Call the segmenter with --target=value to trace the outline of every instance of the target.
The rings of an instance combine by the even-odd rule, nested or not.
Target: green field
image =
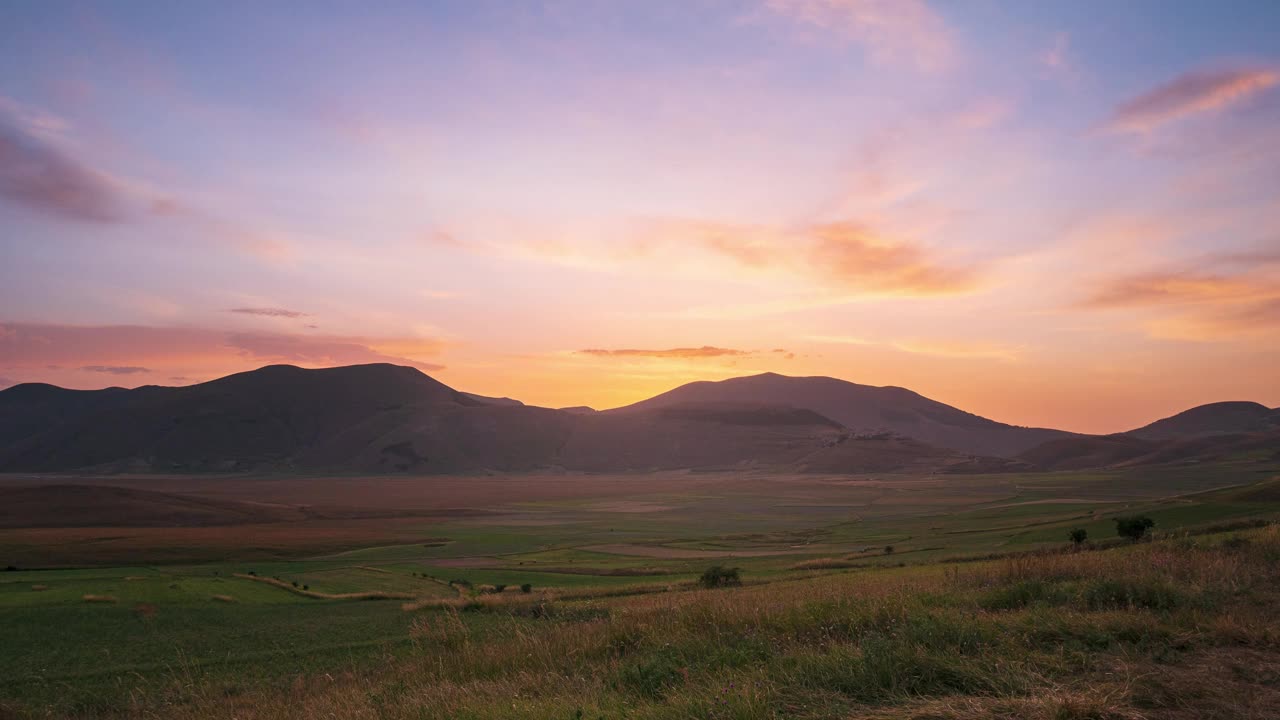
[[[601,669],[614,683],[602,688],[570,673],[554,703],[524,701],[451,715],[425,710],[400,695],[422,678],[401,677],[432,654],[462,652],[443,627],[460,622],[466,648],[501,647],[564,625],[564,632],[625,611],[628,603],[707,594],[693,589],[698,575],[711,564],[739,567],[746,586],[714,597],[761,591],[821,597],[830,583],[930,582],[975,565],[938,561],[1062,549],[1069,528],[1084,527],[1093,541],[1114,541],[1114,516],[1141,513],[1153,518],[1160,537],[1248,525],[1280,516],[1275,467],[1254,462],[1150,471],[983,476],[845,478],[692,477],[688,495],[649,485],[636,475],[633,494],[610,487],[608,497],[532,500],[493,505],[486,512],[403,521],[428,541],[352,547],[336,552],[231,552],[212,563],[163,564],[144,549],[120,565],[9,570],[0,576],[0,707],[30,717],[201,716],[212,697],[231,708],[242,697],[253,706],[291,694],[310,695],[316,683],[357,684],[362,717],[574,717],[572,682],[583,683],[581,708],[609,717],[688,717],[780,717],[777,698],[763,700],[771,715],[734,693],[732,712],[717,704],[663,716],[660,710],[676,675],[693,687],[721,671],[750,683],[777,659],[745,639],[703,638],[733,656],[713,660],[651,656],[620,682],[617,657]],[[505,678],[514,668],[493,657],[448,681],[476,685]],[[74,532],[90,559],[102,557],[92,546],[137,534],[127,527]],[[20,530],[0,532],[0,552],[16,558],[33,541]],[[778,677],[827,659],[798,649]],[[255,526],[219,528],[253,548]],[[322,596],[374,592],[392,596],[382,600],[330,599]],[[979,696],[1017,697],[1013,688],[985,688]],[[485,586],[506,585],[502,595],[480,595]],[[403,604],[454,606],[410,611]],[[850,706],[847,699],[829,699],[831,708]],[[294,717],[277,708],[262,717]],[[400,680],[370,681],[381,672]],[[555,606],[550,616],[529,608]]]

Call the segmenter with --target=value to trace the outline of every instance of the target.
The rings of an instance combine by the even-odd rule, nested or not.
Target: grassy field
[[[217,552],[174,561],[161,528],[69,528],[53,567],[37,570],[22,554],[54,528],[0,530],[0,563],[19,567],[0,574],[0,709],[22,717],[624,717],[755,718],[814,717],[1251,717],[1203,681],[1189,698],[1177,679],[1201,666],[1244,668],[1219,680],[1224,689],[1244,683],[1258,698],[1275,696],[1277,629],[1267,610],[1276,599],[1280,540],[1274,528],[1239,529],[1280,516],[1278,469],[1255,463],[1137,472],[940,477],[633,476],[629,494],[611,477],[594,495],[565,489],[589,487],[590,478],[558,479],[546,497],[527,488],[498,503],[491,488],[447,488],[451,512],[414,503],[400,477],[384,501],[426,514],[379,517],[376,479],[323,479],[330,503],[362,495],[369,506],[335,520],[348,534],[311,545],[311,520],[298,525],[303,542],[264,544],[258,526],[222,527]],[[1140,512],[1155,518],[1158,541],[1111,549],[1115,516]],[[713,563],[742,568],[743,588],[696,590],[696,577]],[[1072,527],[1086,528],[1098,551],[1062,553]],[[262,479],[272,502],[297,502],[279,480]],[[254,480],[216,490],[246,500]],[[288,537],[287,523],[272,527],[267,539]],[[69,568],[78,548],[87,566]]]

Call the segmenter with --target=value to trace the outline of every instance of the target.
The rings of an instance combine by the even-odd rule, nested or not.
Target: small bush
[[[739,585],[741,581],[738,568],[727,568],[718,565],[708,568],[701,576],[699,582],[704,588],[715,588]]]
[[[493,588],[493,594],[500,594],[504,592],[507,586],[506,584],[495,584]]]
[[[532,592],[532,585],[529,583],[525,583],[520,586],[521,593],[528,594]]]
[[[884,547],[883,551],[885,555],[892,555],[895,551],[895,547],[892,545],[888,545]]]
[[[1068,536],[1069,540],[1076,546],[1080,546],[1087,540],[1088,536],[1087,530],[1083,528],[1074,528],[1069,531]]]
[[[1150,517],[1143,515],[1120,517],[1115,518],[1116,530],[1118,535],[1135,541],[1144,537],[1150,528],[1154,527],[1155,523]]]

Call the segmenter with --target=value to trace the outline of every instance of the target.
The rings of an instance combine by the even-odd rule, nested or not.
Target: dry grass
[[[230,595],[219,594],[214,596],[213,594],[212,599],[219,602],[228,603],[235,603],[237,602],[236,598]]]
[[[49,589],[49,586],[41,584],[35,584],[31,586],[31,591],[44,591]]]
[[[89,603],[118,603],[118,598],[108,595],[86,594],[82,596],[82,601]]]

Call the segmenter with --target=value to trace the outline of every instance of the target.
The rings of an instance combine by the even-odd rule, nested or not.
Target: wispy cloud
[[[805,338],[813,342],[887,348],[907,353],[957,359],[991,359],[1010,362],[1019,360],[1021,355],[1019,349],[1000,345],[942,340],[891,340],[875,339],[844,335],[837,336],[825,335],[815,335]]]
[[[226,340],[227,345],[254,359],[276,362],[297,362],[310,364],[339,365],[385,362],[412,366],[427,370],[441,370],[445,366],[386,353],[376,349],[371,341],[358,338],[306,337],[278,334],[235,333],[228,336]],[[422,349],[434,351],[439,349],[440,344],[432,341],[419,341],[419,345]]]
[[[966,267],[948,267],[938,262],[921,246],[878,236],[865,227],[850,222],[815,227],[813,235],[816,241],[809,260],[812,269],[830,276],[842,286],[864,288],[889,294],[924,295],[946,295],[972,291],[977,285],[976,271]]]
[[[9,110],[11,103],[0,103],[0,194],[12,202],[48,216],[85,223],[116,223],[125,218],[125,202],[120,191],[109,178],[65,153],[33,131],[30,121],[24,123]],[[47,120],[46,124],[33,128],[38,130],[54,120]]]
[[[1085,308],[1115,308],[1207,302],[1247,299],[1266,291],[1265,287],[1247,277],[1209,274],[1189,271],[1154,272],[1108,279],[1080,304]]]
[[[1076,307],[1089,310],[1127,310],[1144,312],[1149,318],[1143,326],[1151,336],[1183,340],[1210,341],[1238,339],[1280,331],[1280,259],[1273,252],[1215,254],[1199,259],[1195,266],[1154,271],[1105,279]]]
[[[602,357],[636,357],[659,358],[678,358],[687,359],[744,356],[753,355],[751,351],[710,346],[704,346],[693,348],[649,349],[587,349],[575,351],[580,354]]]
[[[693,223],[678,229],[711,253],[726,257],[745,267],[759,270],[788,271],[808,277],[834,290],[872,295],[899,295],[922,296],[961,294],[975,290],[980,284],[979,272],[971,266],[947,264],[924,246],[905,240],[888,237],[861,223],[849,221],[816,225],[794,231],[780,229],[709,223]]]
[[[844,37],[865,47],[872,60],[879,64],[908,64],[922,71],[942,71],[952,64],[956,55],[952,34],[943,19],[922,0],[767,0],[766,5],[770,10],[800,22]]]
[[[116,375],[129,375],[149,373],[150,369],[139,366],[118,366],[90,365],[81,367],[80,370],[88,372]]]
[[[264,307],[244,307],[228,309],[227,312],[232,313],[268,317],[277,317],[294,319],[306,317],[310,315],[304,312],[280,308]]]
[[[1186,116],[1220,109],[1268,89],[1280,82],[1280,71],[1267,68],[1191,72],[1180,76],[1119,106],[1105,124],[1106,129],[1118,132],[1146,132],[1170,121]]]
[[[425,360],[442,352],[445,343],[430,337],[369,337],[307,334],[230,332],[213,328],[138,326],[83,326],[48,324],[6,323],[0,327],[0,367],[29,369],[38,375],[47,374],[51,364],[93,373],[128,375],[163,371],[166,375],[207,376],[246,369],[257,365],[280,362],[322,366],[385,362],[416,367],[425,371],[440,370],[444,366]]]

